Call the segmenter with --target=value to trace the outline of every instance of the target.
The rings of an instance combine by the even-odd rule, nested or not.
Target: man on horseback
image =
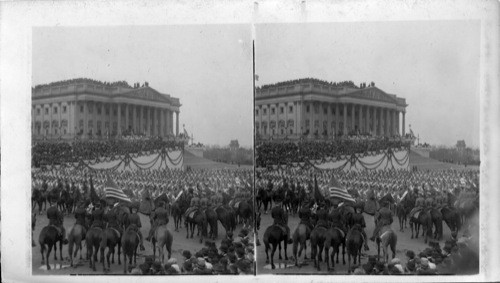
[[[425,200],[422,194],[421,196],[416,189],[415,192],[415,193],[417,197],[415,201],[415,207],[411,210],[410,215],[410,219],[415,216],[416,213],[421,211],[424,209],[425,201]]]
[[[85,230],[89,227],[86,227],[86,221],[85,223],[87,213],[84,206],[84,202],[80,201],[77,205],[77,207],[75,210],[74,215],[76,220],[75,225],[77,224],[82,226]]]
[[[367,236],[365,231],[366,225],[366,223],[364,217],[362,213],[363,209],[363,203],[357,203],[355,206],[355,212],[352,217],[352,225],[358,224],[361,228],[361,234],[363,238],[364,244],[364,249],[368,252],[369,248],[367,244]]]
[[[279,194],[275,196],[275,200],[274,200],[276,205],[271,211],[271,215],[274,220],[273,226],[274,225],[275,225],[279,227],[283,230],[286,235],[288,244],[292,244],[293,242],[291,238],[290,229],[287,224],[288,217],[286,215],[282,207],[283,196]]]
[[[63,216],[61,212],[58,210],[57,205],[52,206],[48,209],[47,210],[47,217],[49,220],[49,225],[54,226],[62,237],[64,245],[68,244],[68,239],[67,241],[65,229],[63,225]]]
[[[107,223],[106,228],[111,228],[116,230],[120,235],[121,238],[122,230],[121,224],[119,221],[119,216],[115,208],[117,207],[118,203],[115,203],[109,211],[104,215],[104,219],[105,219]]]
[[[328,222],[328,213],[325,206],[324,202],[321,202],[316,212],[317,219],[318,219],[315,227],[323,227],[326,229],[330,228],[329,227]]]
[[[393,214],[389,207],[389,202],[387,201],[383,201],[382,204],[382,208],[378,211],[378,215],[376,215],[376,226],[370,239],[371,241],[375,241],[375,237],[379,237],[379,232],[382,227],[388,225],[392,224],[393,220]]]
[[[91,228],[94,227],[98,227],[102,229],[104,229],[105,225],[104,224],[104,211],[101,206],[101,203],[99,202],[98,201],[95,205],[95,209],[91,212],[91,216],[92,222]]]
[[[304,204],[300,209],[298,215],[299,213],[300,223],[298,224],[303,224],[311,230],[315,227],[312,226],[311,220],[310,222],[311,213],[310,209],[307,206],[307,204]]]
[[[185,218],[188,218],[190,214],[199,209],[200,209],[200,200],[197,196],[193,196],[191,199],[190,205],[188,209],[186,210],[185,214]]]
[[[347,230],[343,216],[339,207],[339,200],[337,199],[333,199],[332,204],[333,202],[333,208],[329,216],[329,219],[331,223],[333,228],[336,228],[340,230],[343,238],[345,238],[346,234],[347,234]]]
[[[133,230],[139,235],[140,245],[140,250],[144,252],[145,248],[143,244],[143,236],[140,229],[142,226],[140,218],[138,214],[137,213],[139,209],[140,205],[139,202],[133,202],[131,206],[131,212],[128,216],[128,222],[129,224],[125,231],[132,230]]]
[[[165,203],[162,201],[160,201],[159,206],[154,212],[153,218],[154,222],[153,225],[150,230],[149,233],[148,237],[146,239],[147,241],[151,241],[151,237],[152,238],[157,227],[168,224],[169,220],[169,217],[168,212],[165,208]]]

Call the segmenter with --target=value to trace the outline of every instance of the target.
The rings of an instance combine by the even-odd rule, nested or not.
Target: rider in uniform
[[[416,191],[417,197],[415,203],[415,207],[411,210],[410,214],[410,218],[412,217],[418,212],[424,209],[425,201],[424,197],[422,195],[418,194],[418,191]]]
[[[369,248],[367,244],[367,236],[365,231],[366,225],[366,223],[364,217],[362,213],[363,209],[363,203],[357,203],[355,206],[355,212],[352,217],[352,223],[353,225],[357,224],[360,225],[361,229],[361,233],[364,241],[364,249],[368,252]]]
[[[311,214],[311,212],[306,203],[300,208],[298,215],[299,213],[300,223],[298,224],[305,224],[307,228],[308,226],[309,232],[308,230],[309,234],[313,228],[312,224],[310,220]]]
[[[190,207],[186,210],[185,215],[186,219],[191,213],[192,212],[199,209],[200,207],[200,203],[199,205],[200,200],[198,196],[194,196],[191,198]]]
[[[85,223],[87,213],[84,206],[84,202],[82,201],[81,200],[78,204],[76,209],[75,210],[74,215],[76,220],[75,225],[77,224],[81,225],[84,229],[84,234],[86,233],[85,230],[89,227],[86,227],[86,221]]]
[[[139,202],[133,202],[131,208],[131,212],[128,216],[128,221],[129,225],[126,230],[132,229],[136,231],[139,236],[140,242],[140,246],[141,252],[145,250],[143,243],[143,237],[142,233],[140,229],[142,226],[140,218],[138,214],[137,213],[139,209],[140,205]]]
[[[101,203],[99,202],[98,201],[95,205],[95,209],[93,210],[91,215],[92,223],[91,227],[98,227],[102,229],[104,229],[105,225],[104,224],[104,211],[101,206]]]
[[[379,236],[378,234],[381,228],[384,226],[392,224],[393,220],[393,214],[389,207],[389,202],[387,201],[383,201],[382,204],[382,208],[378,211],[378,215],[376,215],[376,226],[373,232],[373,236],[369,239],[374,242],[375,238]]]
[[[65,229],[63,225],[63,217],[62,213],[58,210],[56,205],[54,205],[47,209],[47,217],[49,220],[49,225],[51,225],[57,228],[59,233],[62,234],[63,243],[64,245],[68,244],[68,239],[67,241]]]
[[[329,219],[332,225],[332,227],[340,229],[343,233],[343,238],[345,238],[347,231],[342,214],[341,214],[338,204],[339,206],[339,200],[337,199],[333,199],[333,209],[329,216]]]
[[[154,233],[157,227],[168,224],[169,220],[169,217],[168,212],[165,208],[165,203],[162,201],[159,202],[159,206],[155,211],[153,217],[153,225],[150,230],[149,233],[148,237],[146,239],[147,241],[151,241],[151,239],[154,235]]]
[[[282,229],[283,229],[286,235],[288,243],[291,244],[293,243],[290,233],[290,229],[287,224],[288,217],[286,215],[281,205],[282,200],[283,202],[282,195],[277,195],[275,196],[275,200],[274,200],[276,205],[271,211],[271,215],[274,220],[273,224],[278,226]]]
[[[316,212],[317,220],[315,228],[316,227],[323,227],[326,229],[328,229],[328,213],[325,207],[325,206],[324,202],[320,202],[318,208]]]
[[[104,216],[104,218],[107,222],[107,228],[112,228],[118,231],[121,238],[122,230],[119,223],[118,216],[115,209],[118,203],[116,203]]]

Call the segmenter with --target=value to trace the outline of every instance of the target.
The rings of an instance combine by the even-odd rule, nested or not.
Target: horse
[[[132,265],[132,256],[134,260],[134,264],[136,264],[137,250],[140,240],[138,233],[132,229],[127,229],[123,234],[121,238],[121,246],[123,253],[124,270],[124,274],[128,273],[127,272],[127,256],[129,259],[129,264]]]
[[[351,255],[354,259],[353,263],[356,265],[356,264],[361,262],[362,247],[364,243],[364,241],[362,235],[362,229],[360,225],[359,224],[355,224],[350,230],[347,235],[346,238],[346,242],[348,258],[348,272],[352,271],[351,270]]]
[[[192,217],[188,215],[185,219],[185,224],[187,231],[186,239],[187,238],[189,238],[189,231],[191,228],[191,238],[193,238],[194,230],[195,226],[199,227],[198,228],[198,235],[199,235],[201,231],[200,242],[201,243],[203,242],[203,238],[207,233],[206,228],[207,230],[207,222],[205,214],[200,210],[196,210],[193,215]]]
[[[67,190],[63,189],[62,189],[60,193],[59,198],[57,202],[58,210],[60,207],[60,211],[65,212],[68,214],[72,212],[71,211],[73,204],[73,200],[70,195],[70,194]]]
[[[40,216],[42,213],[42,209],[46,211],[47,201],[45,194],[39,189],[34,189],[32,195],[32,210],[36,209],[35,208],[38,203],[39,211]],[[43,204],[45,204],[45,209],[43,209]]]
[[[260,210],[263,204],[264,208],[264,214],[266,214],[268,209],[269,206],[270,208],[271,197],[269,193],[264,187],[260,187],[257,193],[256,200],[257,208],[260,212]]]
[[[314,261],[314,268],[315,266],[319,272],[320,270],[320,266],[319,262],[322,261],[321,256],[326,238],[327,232],[327,228],[326,228],[322,226],[317,226],[312,230],[311,235],[311,241],[310,239],[311,247],[311,257]]]
[[[407,196],[401,201],[396,205],[396,214],[398,218],[399,223],[401,232],[404,232],[404,228],[407,228],[408,216],[412,209],[414,205],[414,200],[413,203],[409,196]]]
[[[457,232],[460,230],[461,226],[461,222],[460,215],[457,209],[453,207],[446,206],[440,209],[444,221],[452,232]]]
[[[468,199],[464,200],[458,205],[458,209],[459,209],[462,221],[462,226],[467,226],[469,220],[479,208],[479,196],[475,197],[477,198],[472,199]]]
[[[236,214],[240,219],[243,223],[243,228],[250,227],[251,227],[253,212],[253,204],[245,200],[239,202],[238,207]]]
[[[424,243],[427,243],[428,238],[433,236],[432,235],[432,221],[430,213],[429,213],[425,211],[420,211],[417,220],[413,215],[410,219],[410,225],[412,233],[411,235],[411,239],[413,239],[414,237],[414,225],[416,233],[415,238],[417,238],[420,230],[420,225],[422,225],[422,235],[426,234],[425,235],[425,238]]]
[[[288,213],[292,211],[294,211],[293,206],[295,195],[293,191],[289,188],[285,190],[285,191],[283,203],[283,209]]]
[[[208,238],[210,238],[214,240],[217,238],[218,234],[218,214],[212,208],[208,208],[205,210],[206,220],[207,218],[207,223],[210,227],[210,231],[208,234]]]
[[[443,226],[442,228],[443,217],[440,211],[440,210],[433,208],[430,209],[431,220],[435,228],[434,236],[433,234],[434,239],[441,240],[443,236]]]
[[[295,258],[295,264],[297,267],[301,267],[298,263],[298,258],[301,256],[303,249],[305,254],[304,260],[308,259],[307,258],[307,254],[306,252],[307,248],[307,244],[306,241],[310,239],[311,229],[310,227],[303,223],[299,223],[292,236],[293,242],[293,254]],[[297,251],[298,247],[299,243],[300,245],[300,250]]]
[[[49,262],[49,258],[53,247],[54,249],[54,260],[57,261],[57,242],[59,242],[59,247],[60,257],[61,261],[63,259],[62,254],[63,238],[55,226],[49,225],[44,227],[40,233],[39,238],[40,249],[41,249],[42,260],[41,264],[43,265],[45,259],[46,263],[47,270],[51,269]],[[44,258],[44,252],[47,247],[47,252]]]
[[[332,227],[327,230],[324,246],[325,252],[325,258],[328,272],[329,271],[333,270],[335,266],[335,253],[337,257],[336,263],[339,264],[339,255],[340,253],[339,248],[342,244],[343,263],[345,266],[345,240],[340,229],[335,227]],[[329,257],[329,253],[330,247],[334,247],[331,254],[332,268],[330,270]]]
[[[81,241],[85,240],[86,231],[85,227],[79,224],[75,224],[68,235],[68,251],[70,259],[70,266],[73,267],[73,257],[77,257],[78,250],[80,250],[80,260],[82,260],[82,252],[83,250]],[[76,248],[73,255],[73,248],[76,244]]]
[[[103,271],[110,271],[110,257],[112,254],[111,263],[115,264],[114,263],[115,247],[118,246],[118,263],[120,266],[121,262],[120,254],[121,252],[121,239],[122,233],[117,229],[112,227],[108,227],[103,231],[100,245],[101,255],[101,260],[103,264]],[[106,248],[108,248],[108,251],[106,255],[106,260],[104,260],[104,253]],[[106,268],[106,261],[108,265],[108,268]]]
[[[181,223],[182,217],[185,211],[182,211],[181,207],[179,203],[180,202],[174,202],[171,207],[172,214],[174,222],[175,231],[177,232]]]
[[[59,199],[59,189],[55,188],[53,188],[53,189],[47,192],[47,194],[46,198],[49,203],[49,207],[53,205],[53,203],[57,203]]]
[[[167,229],[167,225],[165,224],[160,226],[155,230],[154,235],[152,240],[153,248],[153,256],[156,257],[156,243],[158,243],[159,255],[160,260],[163,265],[164,262],[164,246],[166,247],[168,254],[168,258],[166,259],[171,259],[173,237],[169,230]]]
[[[279,259],[282,260],[281,251],[281,243],[283,242],[284,246],[285,260],[288,260],[287,251],[287,237],[286,233],[283,228],[276,225],[270,225],[266,230],[264,234],[263,239],[266,255],[266,264],[269,264],[269,254],[268,252],[272,244],[271,259],[271,268],[275,270],[274,259],[274,254],[278,246],[279,248]]]
[[[381,228],[380,232],[380,236],[378,237],[377,238],[378,258],[380,258],[380,246],[382,243],[383,256],[385,260],[385,262],[388,262],[389,257],[388,252],[388,246],[390,246],[392,253],[392,258],[395,258],[396,252],[397,236],[396,234],[389,225],[386,225]]]
[[[85,237],[86,241],[87,253],[87,257],[89,260],[89,267],[93,269],[93,271],[96,271],[95,263],[97,260],[97,256],[99,249],[102,237],[103,232],[102,228],[95,226],[97,227],[92,227],[88,230],[86,235]],[[101,251],[101,258],[104,257],[102,256],[103,252],[103,251]]]
[[[215,212],[217,213],[217,217],[226,231],[226,233],[229,231],[234,231],[236,227],[236,223],[235,214],[233,210],[229,207],[220,206],[216,207]]]

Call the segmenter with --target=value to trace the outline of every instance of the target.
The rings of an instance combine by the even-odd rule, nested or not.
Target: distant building
[[[231,140],[229,146],[230,150],[235,150],[239,149],[239,144],[238,140]]]
[[[459,150],[462,150],[466,148],[466,145],[464,140],[458,140],[456,146]]]
[[[90,79],[74,79],[66,81],[52,83],[45,85],[35,86],[32,90],[32,134],[34,138],[57,139],[61,138],[66,139],[77,137],[82,139],[95,138],[103,138],[115,136],[130,135],[158,136],[163,137],[174,136],[174,122],[176,137],[179,131],[179,114],[181,105],[179,99],[155,90],[145,83],[141,86],[137,83],[132,87],[125,82],[104,83]]]
[[[357,87],[351,82],[347,82],[336,84],[313,79],[301,79],[295,81],[283,82],[257,88],[255,96],[255,131],[257,136],[261,137],[300,136],[337,137],[354,133],[381,136],[405,135],[405,128],[406,100],[395,95],[386,93],[378,88],[372,83],[367,86]]]

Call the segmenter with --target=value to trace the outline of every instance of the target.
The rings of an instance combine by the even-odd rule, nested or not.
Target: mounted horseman
[[[152,225],[147,238],[146,239],[147,241],[151,241],[157,228],[161,226],[162,225],[167,225],[169,221],[169,217],[168,210],[164,207],[166,206],[164,201],[159,201],[158,206],[155,210],[152,215],[153,225]],[[141,237],[142,239],[142,234]]]
[[[356,203],[355,208],[355,212],[352,217],[351,222],[352,220],[352,226],[358,224],[361,229],[361,235],[363,239],[364,247],[365,251],[366,251],[370,250],[367,244],[367,236],[365,231],[366,225],[366,223],[363,214],[363,203]]]
[[[415,197],[416,195],[415,205],[413,209],[411,210],[410,215],[410,219],[413,218],[418,219],[418,213],[419,213],[424,209],[425,203],[425,199],[422,193],[421,195],[416,187],[414,190]]]
[[[64,219],[62,214],[57,207],[57,204],[52,206],[47,209],[47,217],[49,220],[49,226],[51,226],[55,227],[59,234],[61,235],[62,239],[64,245],[68,244],[68,240],[67,240],[65,228],[64,229],[63,223]]]
[[[376,226],[374,229],[372,237],[370,239],[371,241],[375,241],[375,239],[380,237],[379,233],[382,227],[391,225],[393,221],[393,212],[390,210],[388,201],[383,201],[381,204],[382,206],[375,216],[375,220]]]
[[[142,228],[142,224],[139,215],[137,214],[139,210],[140,206],[140,202],[133,202],[131,205],[131,212],[132,213],[128,214],[127,225],[125,232],[132,230],[136,232],[138,234],[140,243],[140,250],[144,252],[145,248],[143,244],[143,236],[141,231],[140,228]]]
[[[284,195],[279,192],[274,196],[275,207],[272,208],[271,212],[271,216],[274,220],[273,225],[280,227],[282,229],[286,236],[287,242],[288,244],[292,244],[293,242],[291,238],[290,229],[288,226],[288,219],[287,215],[283,209],[282,204],[283,200],[283,196]]]
[[[337,198],[333,198],[332,201],[332,205],[331,211],[328,216],[330,222],[332,227],[340,230],[343,239],[344,237],[344,240],[347,233],[346,221],[345,216],[342,212],[340,206],[339,208],[340,200]]]

